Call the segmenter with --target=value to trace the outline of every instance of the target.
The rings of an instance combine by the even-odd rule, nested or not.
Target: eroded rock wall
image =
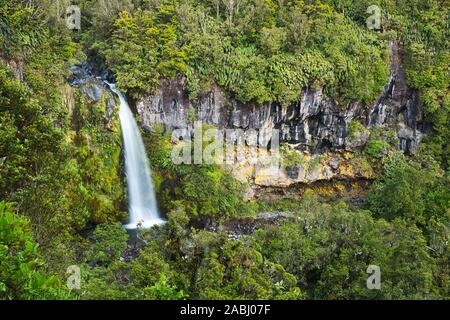
[[[422,106],[416,92],[407,86],[401,50],[397,43],[390,43],[391,56],[390,67],[391,71],[389,80],[379,98],[370,106],[363,106],[358,100],[345,105],[340,105],[331,97],[325,94],[323,88],[316,89],[306,88],[302,91],[298,102],[287,107],[274,103],[260,105],[240,103],[217,86],[203,93],[194,101],[190,100],[182,78],[162,82],[155,95],[142,97],[137,101],[136,108],[140,116],[142,126],[148,129],[157,124],[163,124],[166,130],[183,129],[184,138],[191,138],[194,132],[194,122],[198,121],[215,126],[219,129],[230,129],[255,130],[259,132],[257,142],[247,138],[247,148],[252,148],[257,145],[264,159],[272,156],[268,149],[273,130],[278,129],[281,144],[287,145],[292,157],[298,160],[293,164],[280,160],[277,167],[244,161],[239,161],[229,167],[236,178],[250,184],[246,197],[251,200],[261,189],[280,188],[292,188],[299,185],[310,185],[320,182],[343,181],[369,181],[375,177],[371,163],[359,152],[363,149],[370,136],[370,129],[375,126],[383,127],[383,132],[395,132],[398,139],[398,148],[406,153],[415,153],[428,127],[423,120]],[[359,132],[351,132],[352,122],[358,122]]]
[[[331,97],[325,95],[322,88],[315,90],[307,87],[302,91],[300,101],[287,107],[274,103],[267,103],[262,105],[244,104],[229,96],[218,86],[207,92],[202,93],[196,101],[190,101],[183,79],[163,81],[155,94],[151,96],[143,96],[137,103],[136,108],[143,126],[149,128],[156,124],[163,124],[167,130],[185,128],[188,132],[192,132],[193,122],[197,120],[215,126],[220,129],[255,129],[261,132],[258,145],[266,148],[274,128],[280,130],[280,141],[295,145],[296,149],[308,151],[313,154],[343,150],[351,151],[364,145],[367,136],[363,135],[354,139],[349,139],[349,129],[351,121],[358,121],[367,127],[376,126],[388,126],[396,131],[400,142],[398,147],[409,154],[417,150],[425,129],[422,117],[422,108],[416,93],[406,86],[405,74],[401,62],[401,50],[396,43],[391,43],[391,72],[390,79],[380,97],[373,105],[366,107],[357,101],[341,106]]]

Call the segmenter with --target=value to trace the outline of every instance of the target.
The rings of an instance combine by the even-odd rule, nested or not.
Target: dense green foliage
[[[384,172],[372,188],[368,201],[368,206],[377,217],[381,217],[387,220],[403,220],[405,224],[418,226],[426,240],[430,255],[436,260],[433,269],[434,278],[440,290],[448,290],[450,280],[448,270],[448,262],[450,258],[449,243],[450,207],[450,184],[449,175],[440,169],[438,164],[429,158],[420,162],[406,160],[402,154],[395,153],[385,159]]]
[[[180,206],[184,206],[190,217],[206,217],[225,218],[236,216],[242,216],[254,214],[252,207],[245,203],[242,196],[245,190],[245,185],[235,180],[231,174],[217,165],[193,165],[185,164],[175,165],[172,161],[171,154],[173,147],[170,141],[170,134],[165,134],[157,128],[150,133],[146,135],[146,143],[152,151],[149,155],[153,168],[156,172],[155,182],[157,190],[158,201],[163,211],[168,212]]]
[[[12,213],[5,202],[0,202],[0,299],[66,299],[70,298],[70,294],[68,290],[63,287],[60,281],[57,277],[47,275],[45,271],[45,266],[37,245],[32,236],[31,230],[27,219]]]
[[[43,0],[4,0],[0,2],[0,201],[0,225],[0,299],[407,299],[448,299],[450,286],[448,266],[450,213],[448,68],[449,64],[447,18],[441,0],[386,1],[160,0],[73,0],[83,9],[82,31],[71,33],[65,28],[61,9],[70,2]],[[169,223],[131,236],[123,227],[126,205],[121,158],[121,133],[116,113],[106,122],[108,93],[96,103],[66,84],[70,64],[86,59],[86,53],[112,70],[121,89],[133,97],[153,91],[161,78],[184,77],[192,99],[217,84],[241,101],[259,104],[273,100],[285,105],[296,102],[304,86],[321,87],[341,104],[358,100],[367,106],[376,99],[389,77],[388,40],[394,40],[402,46],[408,84],[416,90],[434,130],[425,140],[418,155],[408,157],[393,151],[399,144],[391,132],[375,127],[370,130],[370,138],[361,153],[350,158],[362,165],[374,164],[380,171],[362,208],[342,202],[328,203],[311,194],[269,202],[245,202],[243,196],[248,186],[233,179],[232,174],[218,165],[173,165],[170,137],[157,128],[143,134],[152,165],[159,206]],[[255,233],[230,236],[227,232],[227,222],[254,223],[258,211],[287,211],[288,217],[276,223],[259,225]],[[383,31],[368,30],[365,25],[368,5],[377,3],[383,10]],[[74,265],[81,268],[81,289],[69,291],[65,286],[67,267]],[[382,273],[381,291],[366,288],[368,265],[379,265]],[[286,168],[302,161],[299,155],[282,148]],[[350,136],[366,129],[356,122],[350,126]]]
[[[87,31],[81,36],[85,47],[99,56],[116,74],[118,85],[131,95],[153,92],[161,77],[170,78],[179,75],[187,78],[187,86],[193,99],[201,92],[209,89],[215,84],[220,85],[242,102],[262,103],[274,100],[286,106],[298,100],[302,89],[307,85],[315,88],[323,86],[326,92],[342,103],[358,100],[367,105],[375,100],[387,82],[389,71],[388,41],[400,42],[409,86],[418,90],[425,107],[427,119],[432,123],[436,134],[429,137],[422,153],[431,154],[445,166],[449,160],[450,121],[448,116],[450,108],[448,67],[449,63],[447,14],[439,0],[390,1],[346,1],[326,0],[318,1],[230,0],[221,1],[161,0],[129,1],[78,1],[82,7]],[[368,17],[367,8],[371,5],[378,5],[381,10],[381,31],[367,29],[366,22]]]
[[[283,226],[260,233],[261,245],[266,255],[285,266],[286,270],[296,275],[300,285],[308,294],[309,298],[324,299],[404,299],[431,298],[436,297],[433,291],[432,278],[433,263],[429,253],[425,246],[426,241],[418,228],[407,224],[402,220],[396,220],[391,223],[381,220],[375,220],[368,211],[351,212],[343,203],[332,206],[320,204],[308,195],[296,214],[296,222],[286,222]],[[365,285],[367,278],[366,270],[369,265],[377,265],[381,267],[383,280],[381,290],[368,290]]]
[[[29,217],[34,232],[44,251],[52,252],[52,259],[47,264],[66,268],[73,259],[76,248],[72,242],[81,240],[79,232],[90,222],[114,221],[124,216],[121,207],[122,190],[119,168],[119,160],[121,145],[118,129],[114,135],[110,131],[118,127],[118,119],[111,120],[111,128],[106,128],[103,119],[106,111],[104,101],[93,106],[87,99],[67,85],[64,76],[69,75],[64,63],[73,55],[67,55],[67,48],[77,47],[65,33],[50,34],[49,30],[40,41],[31,47],[25,46],[15,52],[15,56],[0,60],[0,198],[13,203],[16,210]],[[40,10],[32,11],[34,19],[25,15],[30,9],[26,9],[20,5],[20,1],[2,2],[2,6],[10,5],[8,19],[15,16],[24,17],[20,24],[34,23],[36,19],[40,19]],[[6,64],[19,61],[27,62],[22,69],[16,62],[15,74]],[[21,82],[16,73],[22,73],[27,82]],[[64,274],[66,269],[59,269],[57,273]],[[22,60],[26,51],[28,56],[26,60]],[[12,38],[7,41],[16,41]]]
[[[342,97],[345,101],[360,100],[368,104],[374,100],[385,84],[389,73],[385,40],[361,27],[327,3],[279,2],[258,0],[232,1],[182,1],[157,0],[153,1],[134,2],[134,7],[127,2],[123,3],[112,24],[110,19],[111,32],[106,32],[103,20],[91,12],[91,7],[100,8],[102,4],[94,5],[89,0],[85,6],[86,13],[89,17],[96,37],[87,36],[90,50],[95,50],[116,73],[119,86],[132,94],[150,92],[157,86],[159,77],[170,78],[178,74],[185,76],[193,98],[201,91],[211,86],[214,82],[236,95],[238,99],[244,102],[254,101],[258,103],[276,100],[286,105],[297,100],[302,88],[306,86],[325,86],[328,91]]]

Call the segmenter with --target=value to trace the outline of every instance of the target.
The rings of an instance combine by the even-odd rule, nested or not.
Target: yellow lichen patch
[[[354,177],[355,175],[355,169],[351,164],[346,162],[347,163],[343,163],[340,167],[340,175],[348,177]]]
[[[309,188],[306,190],[310,190],[316,194],[323,197],[329,197],[335,194],[335,191],[332,185],[319,185],[321,186],[317,186]]]
[[[342,155],[345,160],[349,160],[352,154],[351,152],[347,151],[345,151]]]
[[[234,176],[238,181],[245,182],[252,178],[254,175],[255,171],[255,167],[251,165],[247,166],[243,166],[235,168],[232,168],[232,171]]]
[[[73,144],[77,136],[77,132],[73,130],[69,130],[71,131],[68,131],[66,138],[66,142],[69,144]]]
[[[343,183],[338,182],[334,184],[334,187],[337,192],[341,195],[345,192],[346,187],[345,186]]]

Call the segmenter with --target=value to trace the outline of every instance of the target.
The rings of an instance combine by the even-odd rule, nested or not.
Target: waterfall
[[[158,211],[149,162],[147,156],[142,138],[133,114],[123,94],[116,88],[115,84],[111,84],[106,82],[114,93],[118,94],[120,101],[120,109],[119,114],[123,136],[123,140],[125,151],[125,163],[128,191],[130,222],[125,227],[128,229],[145,228],[149,228],[154,225],[164,223],[160,216]]]

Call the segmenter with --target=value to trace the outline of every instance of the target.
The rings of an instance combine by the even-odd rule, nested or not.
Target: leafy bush
[[[283,265],[286,270],[297,277],[298,285],[309,299],[400,299],[409,298],[416,299],[434,296],[432,267],[433,261],[425,245],[426,241],[419,229],[402,220],[397,220],[390,224],[382,220],[374,220],[368,211],[352,211],[344,204],[329,205],[320,203],[308,194],[297,214],[298,219],[288,221],[278,228],[271,228],[258,234],[258,241],[266,257]],[[367,275],[366,270],[369,265],[379,265],[382,271],[382,283],[381,290],[368,290],[366,286]]]
[[[235,180],[231,173],[217,165],[192,165],[186,164],[174,165],[171,156],[171,151],[174,146],[170,141],[170,137],[166,134],[156,133],[154,132],[145,137],[145,142],[151,152],[149,154],[153,169],[157,175],[161,175],[166,178],[162,181],[158,183],[157,194],[158,202],[163,211],[169,212],[182,204],[186,211],[189,217],[209,217],[226,218],[236,216],[244,216],[252,213],[252,209],[244,202],[243,197],[245,190],[245,185]]]
[[[372,128],[370,134],[369,139],[366,144],[364,150],[363,149],[364,154],[372,158],[378,158],[378,159],[384,156],[387,152],[390,147],[390,145],[385,139],[382,134],[382,130],[381,128],[376,126]]]
[[[153,286],[144,289],[146,299],[153,300],[178,300],[185,299],[188,297],[182,290],[178,291],[176,286],[169,284],[166,275],[161,275],[160,279]]]
[[[247,0],[236,9],[236,3],[213,3],[206,1],[195,2],[190,0],[178,2],[160,1],[154,6],[143,5],[139,6],[123,5],[123,11],[111,10],[110,26],[114,21],[115,30],[108,34],[98,29],[97,38],[90,34],[86,34],[86,41],[91,44],[91,49],[100,54],[115,73],[119,86],[133,96],[154,91],[161,77],[174,77],[181,73],[188,79],[187,84],[192,98],[215,82],[237,97],[239,101],[261,104],[275,100],[285,106],[299,100],[301,90],[308,86],[316,89],[324,85],[329,92],[341,97],[346,102],[358,100],[368,104],[375,100],[388,80],[389,72],[384,40],[362,28],[326,4],[287,3],[278,7],[272,1]],[[94,28],[99,29],[98,14],[88,12],[87,16],[92,22]],[[335,27],[329,28],[331,22]]]
[[[71,296],[69,291],[64,289],[58,278],[53,276],[48,275],[45,271],[45,265],[38,249],[38,245],[33,239],[28,220],[11,212],[10,207],[5,202],[0,202],[0,299],[21,299],[25,300],[34,299],[69,299]]]
[[[103,224],[97,226],[91,238],[91,245],[87,253],[87,257],[86,258],[89,263],[100,265],[109,264],[119,258],[127,247],[128,236],[127,232],[120,223],[116,222],[117,223]]]
[[[387,157],[384,161],[383,173],[373,187],[372,191],[369,196],[369,202],[371,210],[378,215],[386,219],[391,220],[397,217],[402,217],[416,221],[421,224],[425,224],[424,219],[430,218],[430,214],[427,208],[432,208],[439,207],[433,215],[445,220],[446,212],[446,199],[448,199],[444,192],[445,186],[445,180],[442,181],[443,172],[437,167],[435,163],[429,163],[427,168],[422,168],[419,162],[409,161],[401,153],[394,153]],[[429,195],[433,195],[432,200],[434,204],[429,203]]]

